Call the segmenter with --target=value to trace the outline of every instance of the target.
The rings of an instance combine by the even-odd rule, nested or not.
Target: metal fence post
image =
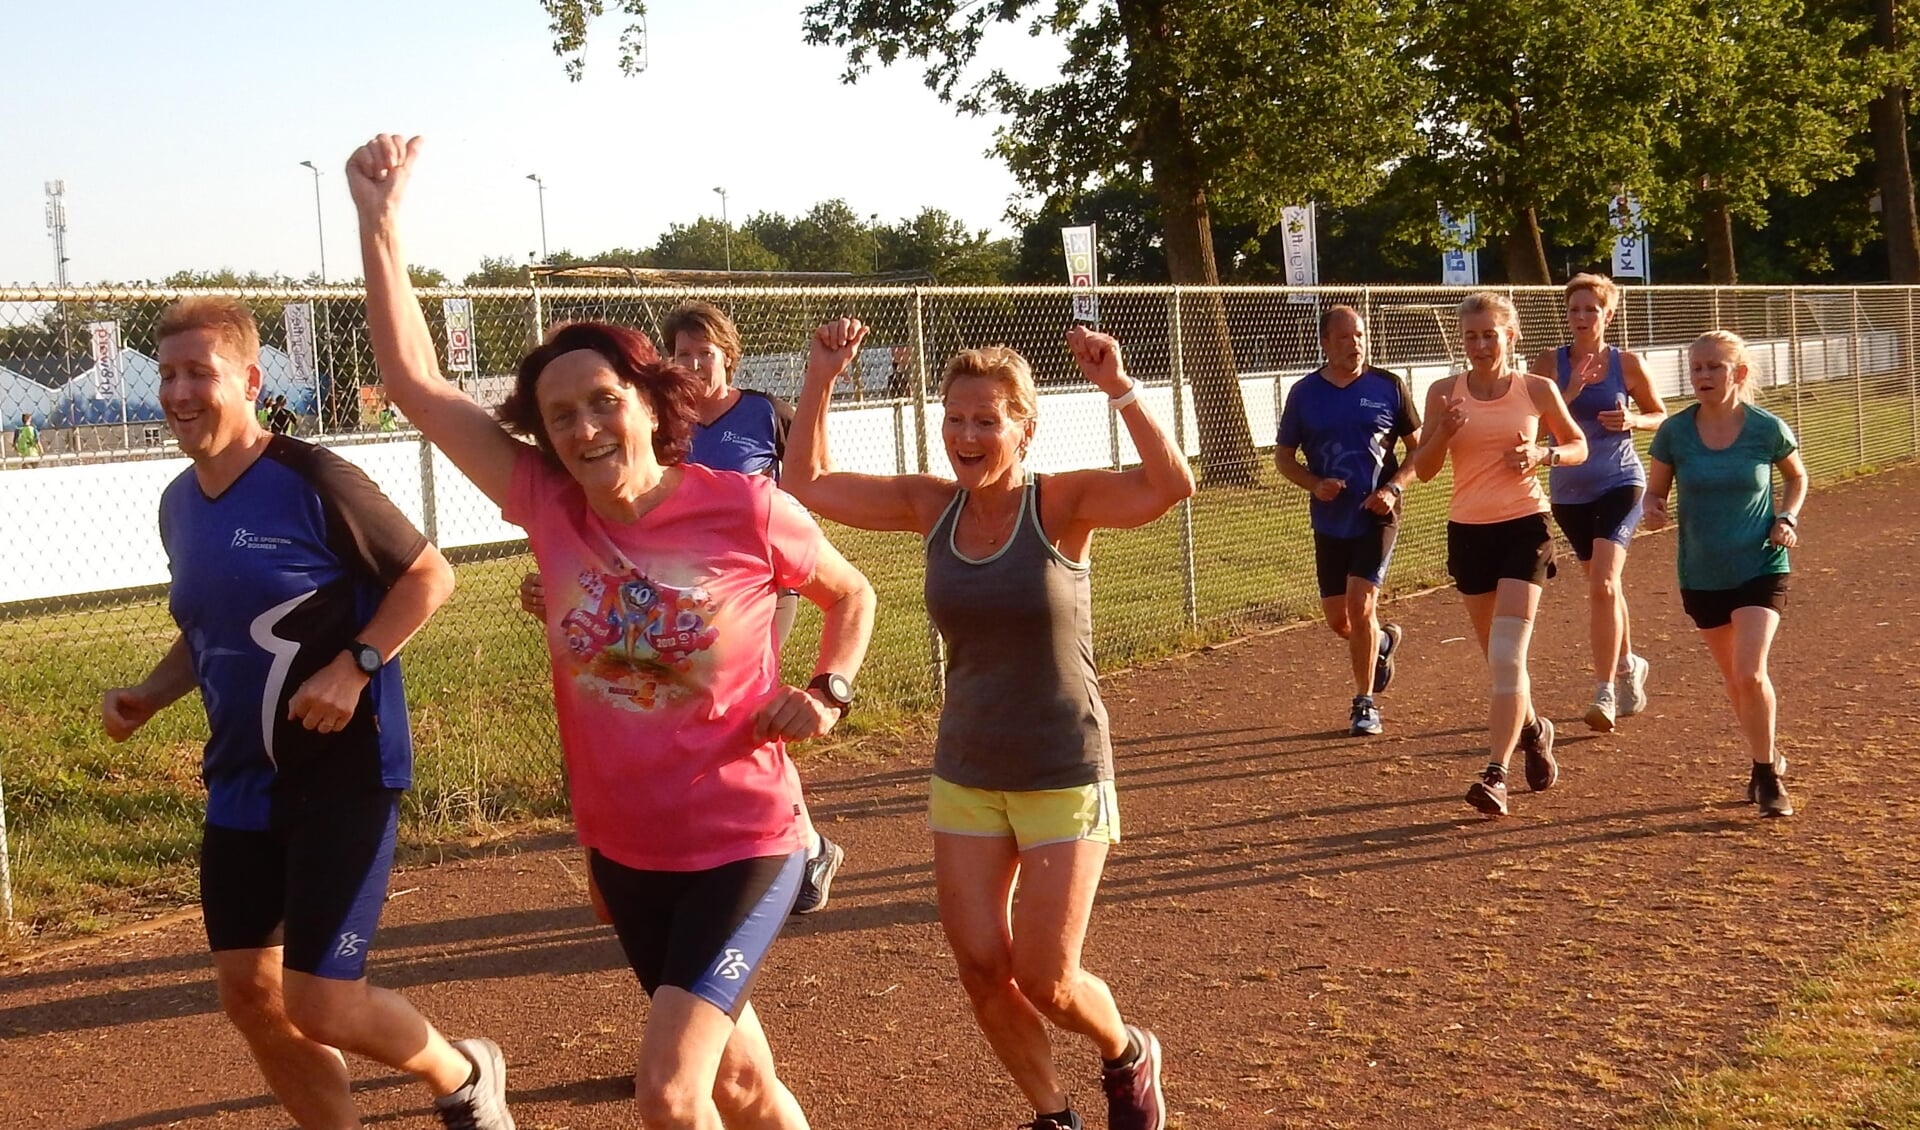
[[[434,446],[422,435],[418,440],[419,450],[419,470],[422,505],[422,532],[429,542],[439,543],[437,524],[437,506],[433,457]]]
[[[535,277],[529,272],[530,310],[533,334],[532,339],[535,348],[543,341],[545,333],[545,323],[542,296]]]
[[[1172,406],[1174,443],[1182,458],[1186,458],[1185,394],[1181,287],[1172,287],[1169,328],[1170,336]],[[1189,630],[1198,628],[1197,581],[1192,506],[1192,498],[1181,499],[1177,507],[1183,589],[1183,614]]]
[[[1855,396],[1856,470],[1867,465],[1866,436],[1866,425],[1864,415],[1864,373],[1863,352],[1860,337],[1861,329],[1859,293],[1855,289],[1851,292],[1850,309],[1850,341],[1851,363]]]
[[[1909,387],[1910,425],[1910,454],[1920,454],[1920,381],[1916,381],[1916,365],[1914,302],[1914,289],[1909,287],[1904,289],[1905,303],[1905,319],[1903,340],[1907,381]]]
[[[6,826],[4,789],[0,786],[0,938],[7,936],[11,931],[14,919],[14,911],[10,877],[10,864],[8,835]]]
[[[921,288],[915,286],[912,297],[911,329],[915,379],[913,414],[917,471],[927,474],[929,463],[926,435],[926,423],[929,386],[926,341],[924,323],[924,297]],[[944,685],[944,645],[938,630],[930,615],[925,611],[933,693],[938,697],[942,696]]]
[[[1791,383],[1793,399],[1793,430],[1804,446],[1805,439],[1802,433],[1801,408],[1801,385],[1800,340],[1798,332],[1797,308],[1799,299],[1798,288],[1789,288],[1788,295],[1789,347],[1789,378]]]

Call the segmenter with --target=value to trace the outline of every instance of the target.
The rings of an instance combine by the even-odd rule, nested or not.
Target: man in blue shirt
[[[222,1007],[246,1041],[268,1084],[299,1126],[358,1125],[341,1051],[352,1052],[416,1076],[434,1093],[436,1112],[448,1126],[511,1130],[501,1052],[489,1039],[446,1041],[402,996],[370,985],[363,972],[391,870],[400,791],[411,784],[412,753],[397,653],[453,590],[453,573],[444,559],[361,471],[329,451],[264,429],[253,411],[261,391],[258,329],[250,312],[235,299],[186,299],[164,310],[156,330],[162,413],[191,466],[162,493],[159,522],[172,576],[168,606],[181,632],[145,681],[105,692],[102,724],[114,741],[126,740],[159,710],[198,688],[210,723],[202,765],[209,798],[200,859],[202,909]]]
[[[1321,313],[1318,332],[1326,364],[1302,378],[1290,389],[1280,420],[1275,460],[1279,474],[1308,492],[1320,595],[1327,624],[1348,642],[1355,688],[1350,715],[1351,735],[1377,735],[1384,729],[1373,696],[1385,690],[1393,677],[1393,653],[1403,634],[1398,624],[1378,624],[1377,601],[1394,546],[1402,492],[1414,476],[1411,464],[1399,465],[1393,452],[1396,439],[1410,452],[1419,444],[1420,422],[1407,387],[1397,375],[1368,365],[1365,319],[1351,307],[1334,304]]]

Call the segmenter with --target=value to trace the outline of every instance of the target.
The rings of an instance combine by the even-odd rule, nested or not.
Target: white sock
[[[1596,682],[1595,691],[1596,698],[1603,694],[1612,695],[1614,688],[1614,684],[1612,681]]]
[[[1629,651],[1627,651],[1617,665],[1616,672],[1622,675],[1631,675],[1633,670],[1633,659],[1636,657]]]

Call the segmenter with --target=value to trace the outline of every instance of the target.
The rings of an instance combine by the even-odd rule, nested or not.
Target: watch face
[[[376,675],[380,670],[382,666],[380,654],[376,649],[368,645],[358,645],[351,650],[357,667],[364,673],[370,676]]]
[[[829,696],[843,705],[851,703],[853,697],[851,684],[845,677],[837,674],[830,674],[827,680],[826,690]]]

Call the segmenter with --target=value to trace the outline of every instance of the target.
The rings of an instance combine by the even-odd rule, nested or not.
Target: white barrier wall
[[[0,605],[166,584],[169,575],[157,528],[157,504],[164,486],[189,466],[184,458],[8,470],[0,474]],[[329,446],[366,471],[408,517],[448,549],[515,542],[525,536],[434,448],[428,447],[430,463],[422,466],[422,441],[408,435]],[[1043,391],[1039,425],[1027,464],[1041,473],[1138,462],[1124,427],[1116,425],[1099,391]],[[911,404],[834,408],[827,423],[836,465],[845,470],[885,474],[919,470]],[[1804,382],[1850,377],[1895,371],[1901,362],[1898,335],[1884,330],[1858,336],[1800,339],[1799,371]],[[1302,373],[1245,375],[1241,383],[1248,423],[1257,448],[1272,448],[1285,395]],[[1687,396],[1685,349],[1669,347],[1642,351],[1657,392],[1667,399]],[[1787,341],[1765,341],[1749,345],[1763,385],[1787,384],[1792,370]],[[941,411],[936,403],[924,412],[929,471],[949,474],[941,441]],[[1402,366],[1417,404],[1423,405],[1428,386],[1449,373],[1447,364]],[[1173,426],[1171,387],[1143,387],[1142,399],[1164,426]],[[1190,385],[1184,392],[1182,448],[1190,457],[1200,454]],[[425,505],[430,484],[433,507],[431,523]]]

